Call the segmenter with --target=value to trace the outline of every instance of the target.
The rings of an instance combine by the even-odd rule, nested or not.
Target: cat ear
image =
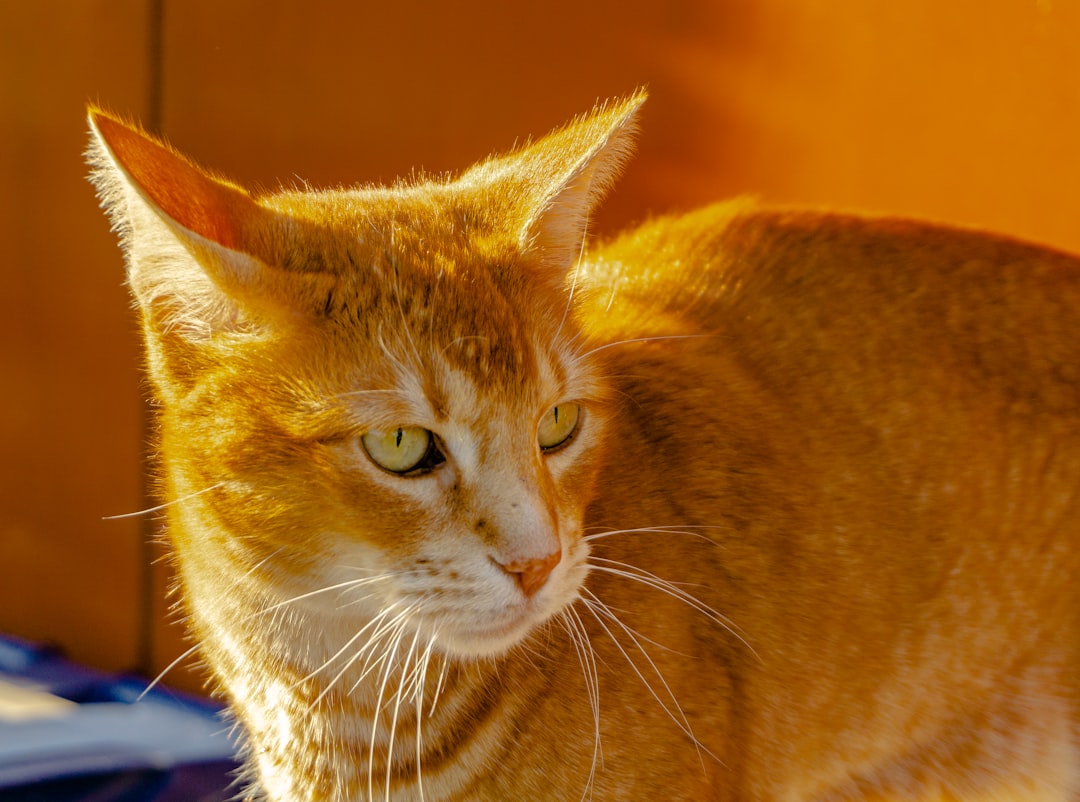
[[[567,271],[580,253],[590,214],[614,181],[631,152],[636,129],[635,117],[647,94],[643,89],[626,98],[603,104],[588,114],[509,156],[483,164],[476,169],[497,184],[507,182],[511,185],[510,195],[519,199],[515,211],[521,250],[537,253],[544,262]]]
[[[158,140],[96,108],[89,109],[91,137],[87,158],[93,170],[91,178],[120,238],[127,260],[129,285],[145,316],[160,330],[175,333],[192,340],[206,339],[215,332],[233,330],[244,325],[245,300],[265,293],[267,267],[259,254],[260,235],[275,213],[258,205],[244,189],[212,176]]]

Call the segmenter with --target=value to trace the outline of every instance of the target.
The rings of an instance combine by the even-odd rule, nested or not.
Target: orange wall
[[[179,147],[243,181],[271,187],[299,176],[317,185],[393,179],[419,166],[434,172],[453,169],[528,135],[538,135],[602,97],[650,86],[638,156],[599,218],[606,231],[646,215],[746,192],[774,201],[861,208],[984,226],[1080,252],[1080,157],[1080,4],[1050,0],[908,0],[902,3],[800,0],[608,0],[517,4],[480,0],[455,3],[301,3],[267,0],[83,0],[67,4],[0,4],[0,236],[6,250],[0,304],[0,630],[61,643],[76,658],[109,668],[159,669],[181,649],[177,632],[164,624],[166,571],[143,544],[154,525],[146,520],[102,521],[102,516],[144,507],[140,475],[145,426],[134,326],[122,285],[120,255],[83,177],[83,103],[92,98],[160,126]]]

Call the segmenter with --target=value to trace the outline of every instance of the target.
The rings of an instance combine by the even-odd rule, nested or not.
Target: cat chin
[[[454,630],[441,629],[436,646],[447,656],[459,659],[479,659],[500,657],[525,641],[536,631],[552,619],[566,605],[552,601],[542,609],[530,604],[520,614],[485,626],[473,625]]]
[[[519,624],[482,632],[462,633],[456,635],[440,637],[439,644],[444,654],[452,658],[467,660],[499,657],[507,653],[524,640],[536,626],[527,624]]]

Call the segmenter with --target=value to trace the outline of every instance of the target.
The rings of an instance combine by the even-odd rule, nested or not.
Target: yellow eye
[[[554,407],[545,414],[540,422],[538,430],[538,441],[541,448],[546,451],[554,449],[568,442],[578,426],[581,410],[579,405],[571,403],[565,403]]]
[[[420,427],[400,427],[386,431],[372,431],[363,435],[361,441],[369,457],[379,466],[393,473],[404,474],[419,470],[429,470],[446,461],[435,445],[432,432]]]

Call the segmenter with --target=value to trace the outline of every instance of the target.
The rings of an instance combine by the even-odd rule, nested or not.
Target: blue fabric
[[[0,706],[0,802],[223,802],[236,796],[231,780],[237,764],[228,725],[221,720],[219,706],[200,698],[157,687],[145,693],[146,680],[100,673],[64,660],[55,650],[0,635],[0,685],[15,702]],[[19,709],[18,700],[43,700],[42,708]]]

